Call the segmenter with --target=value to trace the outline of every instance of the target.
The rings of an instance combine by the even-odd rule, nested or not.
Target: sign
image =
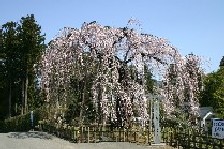
[[[218,120],[214,119],[213,121],[212,134],[212,138],[223,139],[224,139],[224,120],[216,119]]]

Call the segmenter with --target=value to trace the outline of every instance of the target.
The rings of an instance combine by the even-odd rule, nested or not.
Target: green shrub
[[[5,125],[4,121],[0,121],[0,133],[5,132]]]
[[[0,122],[0,126],[3,125],[4,130],[3,130],[4,132],[17,131],[28,131],[32,129],[31,120],[31,112],[28,113],[23,115],[21,115],[17,116],[6,119],[5,118],[5,122]],[[45,111],[42,109],[38,109],[34,111],[33,114],[34,119],[33,124],[35,126],[37,126],[39,121],[41,121],[44,117],[45,115],[46,117],[46,111]],[[1,128],[0,130],[1,132]]]

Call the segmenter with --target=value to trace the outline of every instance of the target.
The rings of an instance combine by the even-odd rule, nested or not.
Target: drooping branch
[[[55,102],[53,97],[57,94],[54,90],[58,87],[57,83],[65,87],[65,92],[62,100],[66,101],[69,93],[69,82],[72,75],[86,73],[93,70],[87,70],[88,72],[80,71],[87,68],[85,68],[89,60],[84,58],[84,53],[88,52],[91,60],[91,67],[94,68],[94,73],[92,89],[93,101],[96,108],[98,108],[99,119],[100,119],[98,123],[104,122],[102,123],[108,122],[109,119],[115,122],[119,121],[120,125],[126,125],[133,116],[133,107],[137,108],[137,113],[142,119],[142,124],[144,125],[148,117],[146,101],[147,101],[145,89],[144,67],[149,66],[152,71],[157,72],[162,76],[162,80],[167,83],[159,93],[164,96],[163,104],[168,115],[172,113],[175,109],[173,95],[173,93],[178,94],[178,100],[180,103],[185,100],[184,91],[186,84],[190,87],[189,94],[193,96],[192,83],[188,74],[185,59],[178,53],[177,49],[171,46],[166,40],[147,34],[141,34],[129,28],[115,28],[102,26],[94,22],[90,23],[84,23],[80,29],[71,29],[52,41],[42,59],[42,87],[47,93],[47,100],[52,103]],[[171,64],[175,64],[175,68],[176,78],[176,86],[170,83],[169,74]],[[136,70],[136,76],[129,73],[133,68]],[[48,85],[54,80],[55,87]],[[172,90],[175,86],[180,90]],[[74,65],[76,65],[77,69],[74,69]],[[57,76],[53,75],[54,72]]]

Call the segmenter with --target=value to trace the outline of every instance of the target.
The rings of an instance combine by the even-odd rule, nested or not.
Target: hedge
[[[33,129],[31,123],[31,111],[27,113],[26,114],[12,117],[7,119],[6,118],[4,122],[1,123],[0,121],[0,127],[2,124],[2,132],[6,132],[19,131],[28,131],[32,129]],[[41,121],[46,115],[46,111],[45,111],[42,109],[36,109],[38,110],[34,110],[33,113],[34,120],[33,121],[33,126],[37,126],[40,120]]]

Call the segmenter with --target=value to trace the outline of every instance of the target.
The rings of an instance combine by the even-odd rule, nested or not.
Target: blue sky
[[[51,40],[57,33],[59,29],[65,26],[80,28],[83,22],[89,22],[96,21],[103,25],[118,27],[123,27],[127,25],[127,21],[131,18],[137,19],[142,23],[143,32],[151,34],[168,39],[174,46],[178,48],[181,54],[185,55],[192,52],[197,55],[204,57],[207,59],[211,58],[211,63],[210,68],[207,68],[207,72],[213,71],[218,69],[219,62],[224,54],[224,46],[223,48],[224,40],[223,36],[224,34],[224,0],[141,0],[109,0],[111,1],[103,0],[18,0],[0,0],[0,25],[5,23],[8,21],[19,21],[21,17],[25,16],[28,14],[34,14],[38,23],[42,26],[43,33],[46,33],[47,42]]]

